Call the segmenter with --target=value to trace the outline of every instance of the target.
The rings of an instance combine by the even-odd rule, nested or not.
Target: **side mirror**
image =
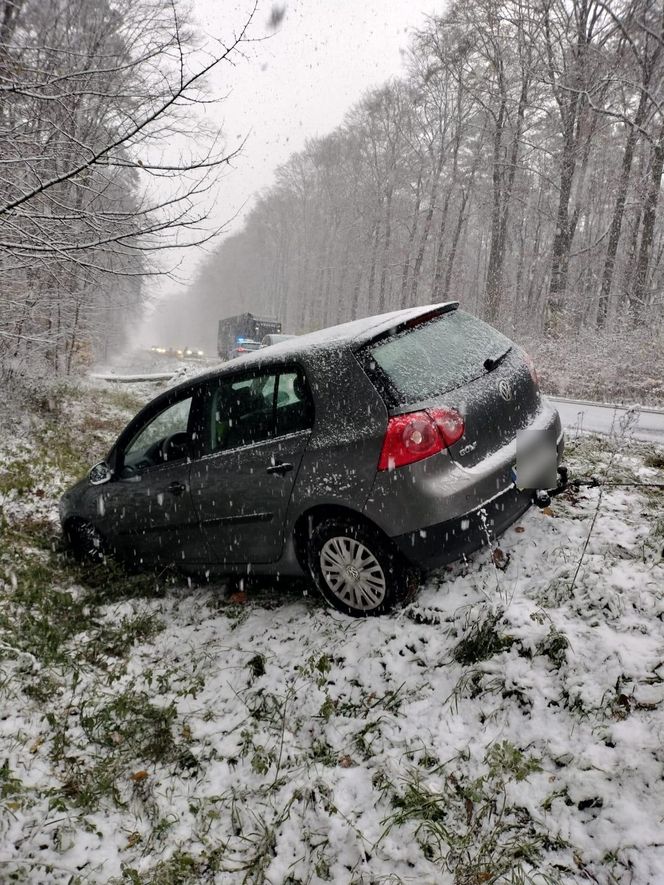
[[[112,473],[111,469],[107,463],[102,461],[94,465],[90,470],[88,476],[91,485],[99,485],[104,484],[110,481],[112,477]]]

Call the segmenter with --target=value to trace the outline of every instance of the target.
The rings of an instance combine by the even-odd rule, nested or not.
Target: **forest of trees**
[[[219,171],[227,161],[219,131],[204,129],[195,113],[204,96],[204,77],[216,66],[231,60],[245,38],[246,28],[228,43],[201,47],[180,20],[180,0],[0,0],[0,381],[20,375],[71,372],[123,342],[127,326],[142,310],[147,275],[168,271],[168,262],[156,259],[166,251],[206,240],[212,232],[205,224]]]
[[[411,38],[406,75],[366,94],[335,131],[311,141],[278,170],[275,184],[258,199],[242,230],[224,241],[204,267],[189,297],[205,316],[217,316],[247,309],[278,316],[289,331],[301,332],[361,315],[449,298],[518,335],[558,337],[572,330],[630,329],[646,336],[661,326],[664,309],[664,209],[660,195],[664,150],[664,3],[660,0],[457,0]]]
[[[420,303],[454,298],[525,343],[591,335],[601,343],[616,334],[657,358],[664,349],[664,208],[660,194],[664,157],[664,0],[465,0],[449,3],[410,38],[405,75],[367,93],[335,131],[310,141],[276,172],[274,185],[258,196],[241,229],[222,240],[179,305],[178,331],[209,347],[217,317],[248,309],[280,317],[287,331],[302,332],[358,316]],[[205,241],[214,232],[204,221],[224,191],[216,192],[217,173],[228,161],[219,129],[204,129],[197,113],[206,74],[241,50],[246,30],[204,52],[180,16],[180,0],[0,0],[0,380],[26,372],[69,372],[121,346],[128,326],[143,310],[148,275],[168,271],[168,249]]]

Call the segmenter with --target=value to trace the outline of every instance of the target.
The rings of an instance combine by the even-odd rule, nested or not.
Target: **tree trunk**
[[[385,222],[385,230],[379,291],[378,305],[379,313],[384,312],[386,307],[386,298],[385,298],[390,245],[391,245],[391,213],[392,205],[393,189],[391,186],[386,195]]]
[[[415,305],[417,298],[417,293],[422,265],[425,257],[426,247],[431,227],[433,215],[435,209],[438,187],[444,161],[445,153],[441,144],[434,172],[431,190],[429,206],[425,215],[424,223],[413,271],[410,298],[410,304]]]
[[[416,198],[412,213],[412,223],[409,229],[405,258],[402,269],[401,294],[401,307],[405,306],[406,298],[406,291],[409,279],[410,267],[413,245],[418,225],[421,202],[421,191],[422,175],[420,170],[416,186]]]
[[[502,278],[502,257],[500,245],[501,212],[502,204],[502,174],[501,170],[502,142],[507,97],[503,96],[496,121],[493,142],[492,183],[492,204],[490,246],[485,289],[485,314],[488,321],[493,322],[497,319],[501,292]]]
[[[597,316],[597,325],[600,329],[605,326],[607,318],[617,251],[621,233],[624,210],[636,143],[638,138],[638,128],[643,124],[647,103],[647,96],[645,89],[641,92],[641,97],[635,118],[628,135],[623,156],[617,194],[610,230],[599,298]]]
[[[462,189],[462,198],[458,215],[457,222],[453,236],[447,263],[446,271],[442,294],[442,300],[446,299],[449,291],[455,259],[456,257],[459,241],[465,218],[465,209],[472,182],[472,178],[469,187]]]
[[[560,331],[563,309],[563,304],[567,286],[568,260],[570,245],[570,230],[569,207],[574,176],[576,168],[576,156],[577,142],[575,137],[576,109],[578,102],[578,96],[573,96],[569,102],[561,161],[559,197],[555,232],[553,241],[547,311],[545,322],[545,332],[556,333]]]
[[[653,156],[651,169],[650,184],[644,208],[641,240],[636,269],[635,281],[631,299],[631,311],[635,324],[640,324],[643,320],[643,311],[646,301],[646,292],[649,282],[649,274],[660,187],[664,163],[664,124],[661,125],[658,139],[653,149]]]
[[[371,309],[373,298],[372,298],[374,286],[376,270],[380,223],[378,219],[374,222],[373,233],[373,242],[371,256],[371,260],[369,277],[367,291],[367,304]]]

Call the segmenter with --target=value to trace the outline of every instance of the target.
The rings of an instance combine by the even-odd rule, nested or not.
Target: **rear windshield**
[[[412,403],[443,394],[473,380],[486,372],[484,365],[485,359],[499,357],[512,346],[510,340],[487,324],[460,310],[455,310],[370,346],[367,367],[389,399],[396,404]]]

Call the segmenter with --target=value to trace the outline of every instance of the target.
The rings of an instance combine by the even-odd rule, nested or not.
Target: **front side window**
[[[124,454],[124,467],[139,469],[170,461],[179,461],[188,455],[189,438],[188,431],[189,419],[193,397],[191,396],[168,407],[160,412],[138,431],[126,448]]]
[[[222,378],[212,387],[210,399],[209,442],[209,452],[217,452],[263,442],[275,437],[308,429],[313,425],[313,413],[311,399],[303,373],[298,369],[290,371],[264,373]]]

